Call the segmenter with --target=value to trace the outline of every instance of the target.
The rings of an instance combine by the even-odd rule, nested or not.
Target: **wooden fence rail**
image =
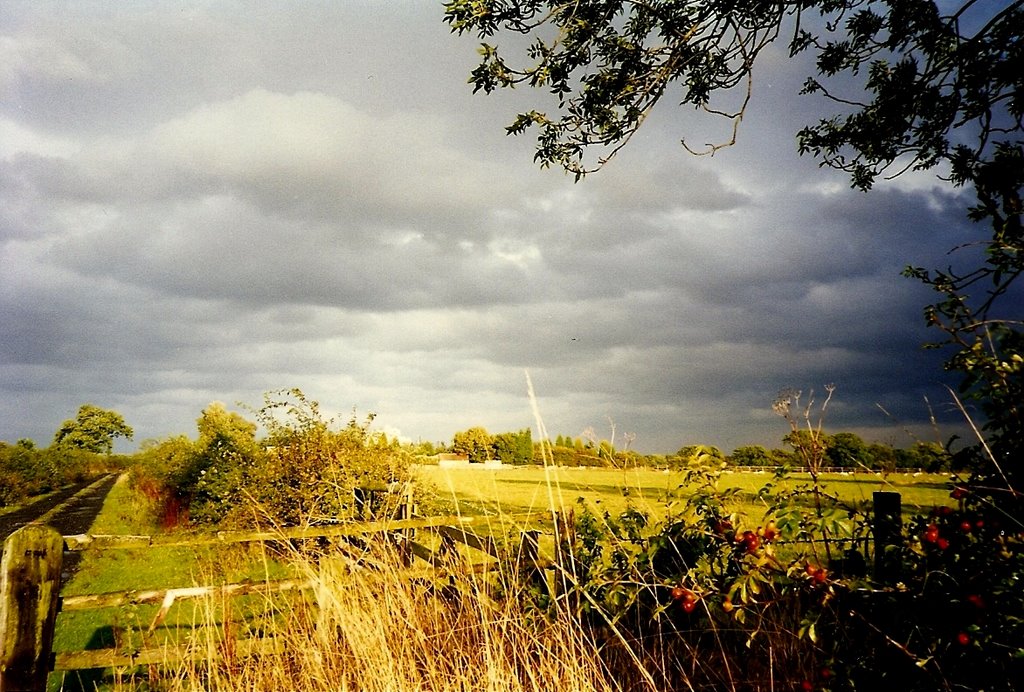
[[[48,526],[30,523],[7,538],[0,563],[0,692],[44,692],[49,671],[172,663],[209,654],[185,643],[131,651],[108,649],[52,653],[52,644],[58,610],[70,611],[159,602],[161,606],[148,631],[156,629],[176,601],[187,598],[283,592],[312,588],[312,582],[302,579],[85,595],[59,599],[60,577],[64,550],[109,550],[163,546],[190,546],[258,542],[283,542],[306,539],[354,537],[381,534],[392,536],[398,548],[435,566],[450,563],[453,543],[461,543],[494,559],[502,556],[493,539],[473,532],[473,527],[500,524],[505,527],[524,527],[542,516],[535,514],[497,517],[450,517],[408,518],[296,529],[165,536],[63,536]],[[901,528],[900,499],[897,493],[875,493],[874,541],[875,579],[884,583],[890,572],[886,548],[899,540]],[[552,586],[544,571],[558,565],[539,557],[539,531],[521,531],[515,554],[520,569],[530,578]],[[280,651],[280,643],[270,638],[251,638],[223,643],[237,656]],[[412,539],[416,530],[430,530],[441,537],[441,549],[436,551]]]
[[[31,524],[16,531],[5,541],[0,574],[0,692],[42,692],[49,670],[119,667],[181,661],[199,655],[188,645],[170,645],[134,651],[107,649],[53,653],[52,646],[58,610],[75,611],[152,603],[162,604],[146,633],[151,633],[163,620],[176,601],[212,596],[232,597],[256,593],[266,594],[313,588],[310,581],[299,579],[151,590],[135,590],[59,598],[63,551],[139,549],[262,542],[285,543],[296,541],[380,535],[392,536],[398,548],[435,566],[451,562],[450,547],[457,542],[497,559],[499,552],[492,538],[473,533],[472,528],[496,524],[511,527],[538,520],[538,513],[497,517],[451,516],[356,522],[329,526],[291,528],[272,531],[254,531],[181,534],[162,536],[62,535],[43,524]],[[277,645],[270,639],[243,639],[229,643],[237,655],[274,651]],[[442,551],[435,551],[411,539],[417,529],[437,533],[442,539]],[[533,569],[541,569],[550,565],[534,559]]]

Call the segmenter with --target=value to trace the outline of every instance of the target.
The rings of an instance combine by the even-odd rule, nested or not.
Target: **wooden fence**
[[[432,565],[450,564],[454,543],[459,543],[497,559],[501,554],[492,538],[474,533],[473,528],[494,521],[495,517],[452,516],[353,522],[328,526],[261,531],[221,532],[194,535],[130,536],[62,535],[45,524],[30,524],[16,531],[4,543],[0,574],[0,692],[35,692],[44,690],[49,671],[124,667],[180,661],[197,654],[186,643],[134,650],[102,649],[53,653],[52,646],[58,611],[64,612],[144,604],[161,604],[148,628],[147,635],[160,625],[175,602],[210,596],[228,597],[289,592],[314,588],[310,581],[301,579],[94,594],[59,598],[61,569],[64,551],[137,549],[264,542],[287,544],[320,540],[384,536],[407,564],[418,558]],[[552,565],[537,558],[537,531],[521,532],[520,564],[539,571]],[[277,651],[274,639],[242,639],[231,643],[235,654],[242,655]],[[439,535],[441,548],[436,551],[414,540],[415,531],[427,531]],[[504,524],[537,519],[538,514],[500,518]]]
[[[495,558],[502,557],[492,538],[473,532],[474,525],[484,525],[497,518],[456,516],[357,522],[311,528],[296,528],[271,531],[221,532],[197,535],[135,536],[63,536],[44,524],[30,524],[10,535],[4,545],[0,576],[0,692],[43,692],[49,671],[120,667],[178,662],[199,654],[190,645],[172,645],[129,651],[106,649],[53,653],[52,646],[58,612],[152,603],[162,604],[148,630],[153,632],[176,601],[207,596],[231,597],[254,593],[267,594],[310,589],[313,584],[301,579],[87,595],[59,598],[62,560],[65,551],[211,545],[253,542],[282,542],[386,535],[410,563],[416,557],[436,566],[449,560],[447,553],[456,542]],[[875,578],[884,582],[891,570],[885,548],[901,536],[900,494],[875,492],[874,537]],[[552,577],[542,571],[558,565],[538,557],[539,531],[521,531],[517,550],[519,566],[553,590]],[[272,638],[251,638],[230,642],[235,655],[279,652],[279,643]],[[441,549],[435,551],[414,540],[415,531],[429,531],[441,536]],[[503,524],[512,525],[539,517],[535,515],[500,517]],[[556,541],[568,538],[567,524],[555,520]]]

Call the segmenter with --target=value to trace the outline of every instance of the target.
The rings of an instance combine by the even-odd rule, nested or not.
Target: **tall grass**
[[[185,662],[122,682],[120,689],[178,692],[263,692],[269,690],[391,692],[575,692],[697,690],[790,690],[821,665],[811,646],[797,635],[803,608],[784,597],[745,626],[727,615],[710,599],[701,603],[701,612],[691,618],[676,607],[653,620],[636,618],[642,608],[625,617],[613,616],[572,586],[574,574],[557,572],[545,582],[529,575],[527,566],[505,561],[500,572],[475,569],[457,555],[443,569],[407,567],[393,548],[368,546],[355,562],[350,547],[313,556],[296,551],[291,556],[292,567],[311,584],[303,596],[268,596],[262,607],[249,603],[245,617],[231,617],[230,606],[216,597],[198,603],[190,637],[193,656]],[[555,599],[541,609],[537,596],[553,582],[562,584]],[[254,655],[241,655],[246,642],[274,640],[272,647]],[[657,599],[660,585],[645,584],[640,599]]]
[[[242,657],[231,656],[231,632],[226,628],[204,628],[207,637],[195,644],[205,654],[167,674],[163,686],[172,692],[295,690],[299,692],[354,690],[369,692],[439,692],[473,690],[504,692],[550,691],[583,692],[629,689],[635,683],[608,668],[592,636],[578,619],[565,612],[552,617],[531,608],[527,601],[507,592],[496,598],[494,575],[481,575],[465,569],[447,572],[445,577],[414,575],[392,555],[365,556],[358,568],[334,555],[316,560],[296,554],[296,565],[313,583],[309,597],[278,611],[278,617],[263,626],[261,633],[277,640],[276,653]],[[211,618],[216,618],[217,603],[206,604]]]

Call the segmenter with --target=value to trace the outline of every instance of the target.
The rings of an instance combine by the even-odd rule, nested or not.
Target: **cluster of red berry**
[[[699,600],[699,596],[696,592],[681,585],[674,586],[671,593],[673,600],[680,603],[683,610],[687,613],[691,613],[696,607]]]
[[[979,503],[973,503],[971,491],[959,484],[950,492],[950,497],[958,503],[956,507],[942,506],[933,508],[919,535],[922,550],[930,570],[939,570],[960,587],[948,594],[948,598],[960,604],[953,619],[955,636],[952,641],[960,647],[967,647],[983,640],[982,634],[991,623],[986,624],[993,611],[988,610],[992,576],[998,581],[1002,579],[996,569],[1010,567],[1013,563],[1011,559],[1019,540],[1024,540],[1024,534],[1007,534],[1000,516]]]
[[[725,519],[717,521],[714,527],[716,533],[732,540],[748,554],[756,554],[763,543],[772,543],[779,535],[779,531],[774,521],[769,521],[766,526],[757,528],[757,530],[745,530],[741,533],[732,531],[732,523]]]
[[[808,562],[805,567],[805,573],[810,580],[817,584],[824,584],[828,578],[828,572],[825,568],[817,566],[812,563]]]
[[[701,595],[693,590],[681,585],[677,585],[672,588],[671,595],[673,600],[680,604],[681,609],[686,613],[692,613],[696,608],[701,599]],[[725,596],[721,602],[721,608],[726,613],[731,613],[736,608],[729,596]]]
[[[985,519],[982,515],[965,511],[960,511],[948,506],[934,507],[931,513],[932,520],[925,528],[920,537],[922,544],[933,546],[939,550],[944,551],[950,547],[951,541],[956,539],[957,531],[963,538],[982,532],[986,525]],[[955,499],[962,499],[966,493],[965,489],[957,487],[950,495]]]

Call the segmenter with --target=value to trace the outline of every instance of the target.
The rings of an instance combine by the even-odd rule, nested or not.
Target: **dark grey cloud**
[[[666,103],[608,168],[578,184],[560,172],[534,169],[530,139],[504,137],[503,126],[537,95],[525,92],[473,98],[464,78],[476,59],[473,41],[448,35],[437,7],[357,3],[301,7],[280,4],[123,7],[103,3],[17,4],[8,9],[0,43],[0,439],[48,438],[85,401],[120,409],[142,438],[192,431],[200,409],[212,400],[258,404],[264,391],[299,385],[331,411],[376,411],[381,425],[410,437],[439,440],[473,424],[500,431],[533,425],[523,372],[530,371],[549,431],[576,435],[587,426],[637,432],[640,449],[665,452],[699,440],[728,448],[750,442],[774,444],[787,430],[768,408],[779,388],[839,386],[830,424],[903,444],[901,425],[924,432],[932,403],[946,397],[940,353],[918,348],[929,337],[918,316],[929,292],[898,274],[904,264],[941,265],[949,248],[971,237],[959,195],[929,175],[913,174],[866,194],[851,191],[842,177],[796,156],[793,132],[818,114],[822,105],[794,97],[807,67],[769,53],[736,146],[709,157],[691,158],[675,143],[719,140],[722,126]],[[937,405],[949,430],[956,422]],[[901,420],[886,420],[879,403]]]

